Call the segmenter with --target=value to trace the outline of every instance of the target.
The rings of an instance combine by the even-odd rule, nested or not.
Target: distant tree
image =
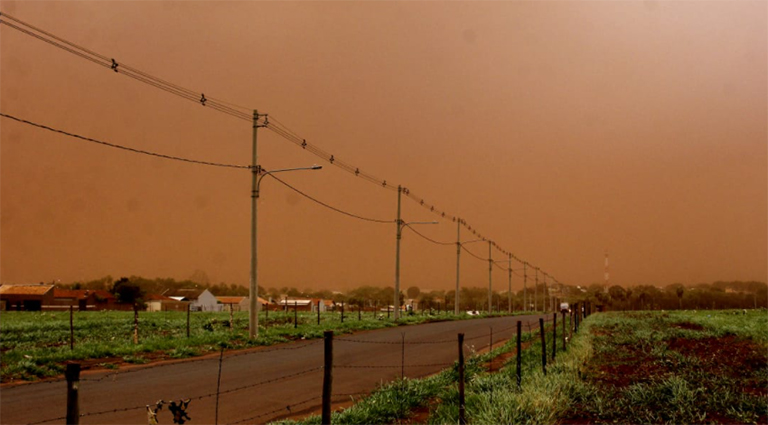
[[[618,303],[623,302],[626,298],[626,290],[620,286],[615,285],[608,288],[608,293],[611,299]]]
[[[419,295],[421,293],[420,289],[416,286],[412,286],[408,288],[406,292],[408,296],[408,298],[412,299],[416,299]]]
[[[122,277],[116,282],[114,284],[111,291],[116,297],[118,302],[132,304],[136,306],[142,307],[144,306],[144,302],[143,298],[145,294],[144,290],[137,284],[132,282],[127,277]]]

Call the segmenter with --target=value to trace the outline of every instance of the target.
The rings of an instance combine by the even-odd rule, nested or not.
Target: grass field
[[[603,313],[590,316],[570,342],[566,352],[559,351],[555,360],[551,359],[551,337],[547,340],[549,355],[547,374],[541,371],[541,343],[538,337],[530,338],[522,357],[522,385],[517,385],[515,356],[504,355],[515,350],[511,342],[489,354],[468,360],[466,384],[466,414],[469,424],[524,423],[560,424],[736,424],[768,424],[768,312],[762,310],[740,311],[707,311]],[[459,407],[455,367],[434,376],[419,380],[407,380],[390,384],[342,412],[334,413],[333,423],[423,423],[436,424],[457,423]],[[488,372],[487,363],[493,358],[504,361],[504,367],[493,373]],[[299,423],[318,424],[319,416],[303,419]]]
[[[0,368],[2,383],[17,380],[31,380],[62,375],[67,361],[79,360],[85,368],[116,368],[125,363],[137,364],[160,360],[190,357],[218,351],[221,346],[233,349],[286,342],[302,339],[321,338],[324,330],[334,330],[336,334],[439,320],[451,320],[471,318],[466,315],[404,315],[398,325],[380,313],[364,312],[360,321],[357,312],[346,314],[343,324],[339,313],[322,313],[319,326],[316,313],[298,313],[298,326],[294,329],[293,312],[269,312],[268,319],[263,312],[260,316],[260,336],[256,341],[248,339],[248,312],[235,312],[231,330],[229,312],[198,312],[190,314],[190,338],[186,336],[187,313],[183,312],[169,312],[139,313],[139,344],[133,344],[133,312],[107,311],[74,313],[74,349],[70,349],[69,311],[63,312],[1,312],[0,317]]]

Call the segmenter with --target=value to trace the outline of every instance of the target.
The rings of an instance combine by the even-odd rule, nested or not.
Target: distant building
[[[108,310],[125,309],[128,307],[118,305],[116,297],[107,291],[101,290],[75,290],[54,288],[53,293],[54,299],[52,305],[43,307],[47,309],[68,309],[70,305],[77,307],[79,311],[96,310]]]
[[[329,301],[318,299],[289,299],[281,299],[278,304],[282,310],[286,308],[286,305],[289,310],[296,308],[297,311],[304,311],[317,312],[318,302],[319,302],[320,312],[324,312],[330,308],[331,302]]]
[[[14,285],[4,284],[0,286],[0,300],[2,300],[6,310],[29,311],[40,311],[44,305],[50,305],[54,303],[53,285],[40,284],[22,285]]]
[[[250,305],[249,297],[239,296],[217,296],[216,298],[219,303],[223,305],[223,311],[230,311],[230,309],[233,311],[249,311]],[[259,303],[265,300],[258,298]]]
[[[157,294],[150,294],[145,297],[146,311],[151,312],[176,311],[187,311],[190,302],[177,300],[173,298]]]
[[[211,292],[206,289],[192,288],[189,289],[176,289],[166,290],[162,295],[173,299],[177,301],[186,301],[190,303],[190,311],[222,311],[222,306]]]

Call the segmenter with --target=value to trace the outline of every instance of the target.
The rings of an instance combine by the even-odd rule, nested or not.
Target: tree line
[[[526,310],[547,311],[559,308],[561,302],[571,303],[588,301],[605,310],[768,308],[768,283],[753,281],[718,281],[687,286],[680,283],[674,283],[661,287],[645,284],[630,286],[592,284],[587,287],[565,285],[557,286],[529,283],[526,289],[512,292],[512,306],[514,311]],[[248,287],[224,283],[212,284],[197,271],[192,279],[178,280],[167,278],[150,279],[138,276],[125,277],[115,280],[110,276],[90,281],[81,281],[57,286],[73,289],[105,290],[114,293],[120,301],[132,302],[129,298],[139,298],[146,294],[161,294],[167,290],[195,288],[207,289],[216,296],[249,296]],[[368,308],[392,305],[394,297],[394,287],[361,286],[345,291],[307,288],[302,291],[294,287],[261,287],[259,293],[261,297],[273,302],[286,298],[316,298]],[[456,290],[424,290],[412,285],[399,295],[403,305],[411,302],[418,303],[418,308],[453,310]],[[460,310],[488,310],[488,287],[461,287],[460,292]],[[509,298],[506,291],[493,291],[491,299],[493,311],[507,311]]]

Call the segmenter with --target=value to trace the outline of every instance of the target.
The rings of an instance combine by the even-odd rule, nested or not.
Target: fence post
[[[317,307],[317,324],[320,325],[320,308],[321,300],[318,300]]]
[[[295,299],[294,304],[294,326],[295,330],[298,326],[297,309],[297,302]]]
[[[134,344],[138,344],[139,322],[138,304],[134,302],[133,308],[134,306]]]
[[[341,323],[345,322],[344,321],[344,302],[342,302],[341,305]]]
[[[73,317],[73,305],[70,305],[70,349],[74,351],[74,336]]]
[[[565,353],[566,349],[566,327],[565,312],[564,310],[560,313],[562,313],[562,334],[563,332],[562,338],[563,350]]]
[[[516,362],[517,382],[519,388],[521,385],[521,343],[522,325],[521,321],[517,321],[517,353]]]
[[[554,360],[556,355],[556,351],[557,331],[557,312],[553,313],[553,346],[552,350],[553,356],[553,362]]]
[[[222,345],[220,353],[218,373],[217,384],[216,400],[215,417],[215,424],[218,425],[219,398],[220,393],[221,375],[223,355],[224,351],[224,347]]]
[[[362,305],[358,304],[358,319],[360,322],[361,318],[361,306]]]
[[[546,374],[546,340],[544,326],[544,320],[543,318],[539,318],[540,329],[540,333],[542,346],[542,369],[545,376]]]
[[[464,385],[465,377],[463,344],[464,346],[464,334],[459,332],[458,337],[458,345],[459,351],[458,368],[459,380],[458,384],[459,396],[459,425],[466,425],[465,406],[465,396]]]
[[[331,407],[332,385],[333,352],[333,331],[324,331],[324,370],[322,396],[322,425],[331,425]]]
[[[188,339],[190,336],[190,305],[188,302],[187,307],[187,311],[186,330],[186,335]]]
[[[71,363],[66,366],[65,376],[67,383],[67,395],[66,418],[66,422],[68,425],[79,424],[79,378],[81,365],[78,363]]]

